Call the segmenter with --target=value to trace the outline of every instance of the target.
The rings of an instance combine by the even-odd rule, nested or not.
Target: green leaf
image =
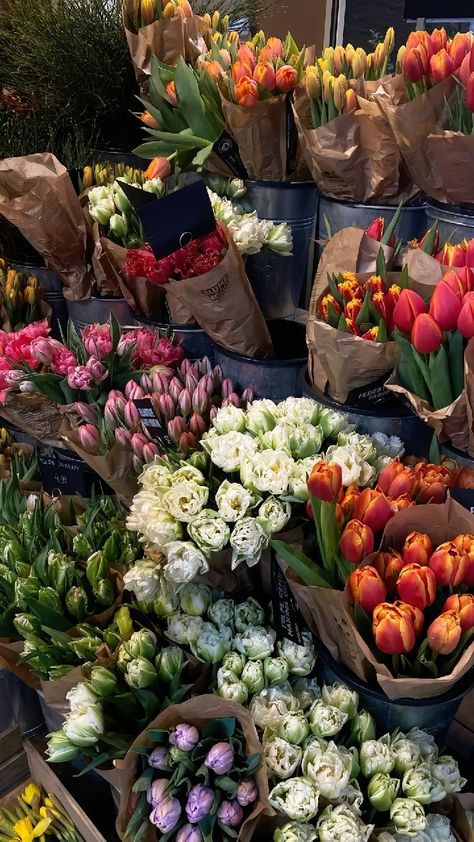
[[[377,255],[376,260],[376,274],[381,277],[385,282],[387,273],[387,268],[385,256],[384,252],[382,248],[380,248]]]
[[[150,729],[146,731],[147,735],[147,738],[151,741],[158,744],[163,744],[168,742],[169,735],[168,731],[159,729]]]
[[[219,740],[227,740],[235,733],[236,721],[234,717],[226,717],[224,718],[217,718],[206,722],[202,728],[201,739],[210,738],[208,737],[216,738]]]
[[[401,289],[405,289],[408,288],[409,275],[408,274],[408,268],[406,264],[402,269],[399,276],[398,281],[398,285]]]
[[[147,791],[151,783],[154,776],[155,770],[152,768],[147,768],[142,774],[135,782],[132,788],[133,792],[137,793]]]
[[[178,57],[176,65],[175,83],[179,106],[189,126],[197,136],[211,140],[215,140],[213,129],[206,115],[195,73],[191,67],[186,63],[182,57]]]
[[[403,201],[401,201],[395,213],[387,227],[381,239],[381,243],[388,244],[391,237],[394,233],[397,227],[402,212],[403,206]]]
[[[213,146],[212,144],[200,150],[193,156],[192,163],[199,167],[203,166],[213,150]]]
[[[452,389],[453,399],[455,399],[460,395],[464,388],[464,355],[465,339],[458,329],[448,333],[449,341],[449,370]]]
[[[318,565],[301,551],[279,540],[271,539],[270,544],[306,585],[326,588],[330,588],[330,585],[322,575],[319,570]]]
[[[139,828],[144,818],[148,818],[149,806],[145,795],[142,795],[135,807],[125,832],[125,838],[131,837],[133,839]]]
[[[433,464],[440,464],[441,460],[438,437],[434,431],[432,438],[429,451],[429,462]]]
[[[64,631],[68,630],[71,626],[71,621],[58,612],[41,603],[36,599],[26,595],[25,601],[30,610],[37,616],[44,625]]]

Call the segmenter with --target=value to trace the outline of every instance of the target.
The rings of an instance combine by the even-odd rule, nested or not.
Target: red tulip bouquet
[[[402,156],[414,181],[430,196],[439,201],[460,205],[474,203],[474,147],[472,114],[474,105],[474,47],[472,33],[457,33],[449,39],[444,28],[433,30],[431,34],[425,31],[415,31],[410,34],[405,45],[400,48],[397,59],[397,67],[403,75],[396,78],[400,96],[397,104],[390,104],[387,97],[378,97],[379,102],[391,123]],[[461,171],[458,166],[460,160],[467,162]]]
[[[465,239],[458,243],[446,241],[441,245],[437,222],[435,222],[420,241],[414,240],[409,243],[404,259],[413,288],[423,296],[430,295],[435,285],[451,270],[459,274],[466,267],[474,272],[474,239]]]
[[[409,402],[420,417],[433,427],[438,435],[448,439],[461,450],[466,450],[471,446],[466,402],[470,400],[471,365],[473,349],[465,341],[474,338],[474,271],[465,265],[456,272],[450,269],[434,289],[428,304],[413,290],[403,289],[393,313],[395,329],[393,335],[400,349],[400,359],[396,376],[386,386]]]

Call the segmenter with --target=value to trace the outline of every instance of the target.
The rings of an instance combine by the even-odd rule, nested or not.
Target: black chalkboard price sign
[[[289,639],[299,645],[303,645],[303,638],[300,623],[299,611],[292,594],[287,580],[275,556],[275,551],[271,547],[271,575],[273,619],[276,628],[279,635]]]

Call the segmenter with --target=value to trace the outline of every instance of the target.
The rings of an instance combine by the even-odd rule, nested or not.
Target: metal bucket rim
[[[98,301],[103,302],[111,301],[116,302],[122,302],[126,303],[126,299],[124,297],[106,296],[95,296],[91,295],[90,297],[75,300],[71,299],[67,299],[68,305],[85,304],[91,301],[98,302]]]
[[[382,687],[378,690],[372,687],[357,676],[341,662],[336,661],[326,647],[320,641],[317,645],[318,655],[329,668],[342,673],[342,681],[346,675],[348,679],[355,687],[366,695],[384,703],[405,707],[411,706],[416,707],[431,707],[463,698],[474,686],[474,676],[469,677],[469,673],[463,676],[448,692],[438,696],[420,699],[408,698],[391,699],[383,692]]]
[[[206,333],[197,323],[164,323],[150,319],[140,314],[134,314],[134,316],[141,325],[151,325],[157,327],[158,329],[171,330],[175,332],[200,333]]]
[[[400,418],[407,419],[412,418],[418,420],[418,416],[412,412],[400,402],[401,409],[400,414],[393,415],[393,410],[388,414],[384,414],[383,411],[379,412],[372,411],[347,404],[339,404],[330,397],[322,394],[322,397],[333,405],[339,407],[339,411],[347,414],[360,415],[364,417],[372,417],[389,420],[399,420]],[[301,382],[302,386],[306,386],[314,392],[316,391],[309,381],[307,376],[308,372],[307,366],[303,366],[299,374],[298,382]],[[406,408],[406,415],[402,412]],[[318,402],[318,397],[313,398]]]
[[[397,209],[398,204],[381,204],[359,203],[348,200],[338,199],[327,196],[323,194],[319,193],[320,201],[325,201],[344,206],[356,209],[369,209],[378,210]],[[428,204],[426,200],[420,201],[416,204],[406,205],[403,206],[402,211],[404,214],[408,212],[416,212],[425,211]]]
[[[432,208],[443,211],[443,210],[455,215],[472,217],[474,222],[474,205],[460,206],[448,203],[439,202],[436,200],[429,198],[427,204],[427,209]]]
[[[287,190],[291,188],[305,189],[309,189],[317,191],[317,186],[315,182],[311,180],[303,181],[299,182],[295,181],[281,182],[283,181],[270,181],[249,179],[245,179],[244,182],[246,187],[255,188],[266,188]]]
[[[291,359],[277,359],[273,358],[267,359],[259,359],[244,355],[238,353],[227,349],[217,343],[214,343],[216,350],[223,355],[237,361],[251,362],[257,366],[276,367],[286,367],[290,368],[299,365],[306,360],[306,357],[299,357]]]

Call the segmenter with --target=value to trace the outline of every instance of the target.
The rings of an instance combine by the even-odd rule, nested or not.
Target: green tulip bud
[[[117,667],[121,672],[125,673],[128,665],[132,661],[132,656],[126,651],[125,644],[121,643],[119,647],[117,654]]]
[[[179,600],[176,587],[173,583],[169,582],[162,577],[161,576],[159,584],[159,594],[155,600],[149,600],[151,607],[150,611],[154,610],[158,617],[169,617],[177,612],[179,608]],[[140,601],[140,605],[143,605],[143,601]]]
[[[337,708],[341,711],[346,714],[349,720],[353,719],[357,715],[358,701],[358,693],[340,682],[336,682],[331,685],[323,685],[321,691],[322,700],[327,704]]]
[[[70,643],[68,645],[78,657],[86,661],[95,659],[97,649],[98,649],[102,642],[99,637],[89,637],[72,638]]]
[[[87,604],[88,602],[86,590],[81,586],[72,586],[66,594],[65,599],[66,608],[71,616],[78,621],[82,621],[87,613]]]
[[[3,558],[9,568],[15,570],[20,575],[26,577],[30,573],[31,564],[28,557],[28,553],[17,540],[10,540],[5,545],[3,551]]]
[[[49,580],[59,595],[64,596],[71,586],[74,579],[74,562],[64,554],[52,551],[48,552],[47,564]]]
[[[113,695],[117,692],[118,686],[118,682],[116,677],[112,670],[102,666],[96,666],[91,669],[90,682],[93,692],[101,697],[105,697]]]
[[[126,216],[120,214],[114,213],[110,218],[109,222],[110,230],[116,238],[121,239],[125,238],[127,234],[128,227],[127,220]]]
[[[260,692],[264,689],[265,685],[263,666],[262,661],[248,661],[244,667],[241,676],[241,681],[243,681],[247,687],[249,694],[254,695]]]
[[[157,639],[155,634],[151,631],[147,629],[141,629],[141,630],[134,632],[128,642],[124,644],[126,650],[132,659],[142,658],[151,661],[155,660],[156,650]]]
[[[384,812],[389,810],[398,793],[400,786],[400,779],[391,778],[388,774],[382,773],[377,773],[371,779],[368,784],[368,797],[371,804],[377,811]]]
[[[125,675],[125,680],[130,687],[136,689],[144,689],[152,685],[157,680],[157,674],[155,668],[151,662],[141,657],[131,660],[127,667]]]
[[[63,613],[63,606],[60,597],[54,589],[50,587],[40,587],[38,594],[38,599],[41,604],[59,613]]]
[[[49,762],[56,763],[68,762],[74,759],[80,753],[80,749],[76,746],[67,738],[62,730],[51,733],[49,736],[47,751],[49,758]]]
[[[206,471],[209,463],[209,456],[204,452],[196,451],[187,458],[187,463],[201,471],[204,472]]]
[[[277,733],[280,738],[293,745],[299,745],[306,740],[310,732],[309,724],[305,715],[301,710],[295,712],[286,714],[279,720]]]
[[[13,625],[20,636],[26,639],[32,635],[36,634],[37,635],[41,634],[41,623],[39,619],[31,614],[25,613],[21,613],[16,615],[13,621]]]
[[[207,586],[190,583],[183,585],[178,594],[181,610],[185,613],[192,616],[201,616],[205,615],[211,603],[212,599],[210,590]]]
[[[247,191],[244,181],[241,179],[233,178],[228,182],[225,190],[226,194],[229,199],[237,199],[242,197]]]
[[[118,627],[121,639],[125,641],[131,637],[133,633],[133,623],[128,606],[122,606],[114,613],[114,621]]]
[[[222,668],[226,669],[233,673],[238,678],[240,678],[246,663],[246,659],[245,655],[233,651],[225,654],[222,663]]]
[[[350,721],[350,730],[349,741],[359,745],[369,740],[374,740],[376,737],[376,731],[375,722],[370,713],[363,709],[361,709],[357,715]]]
[[[120,536],[117,530],[113,530],[111,534],[107,539],[104,545],[102,550],[103,556],[107,563],[110,564],[117,561],[121,550],[120,543]]]
[[[208,612],[208,619],[217,626],[222,626],[233,627],[235,604],[232,599],[219,599],[210,606]]]
[[[109,574],[109,564],[105,558],[102,551],[96,551],[88,558],[86,569],[86,574],[89,584],[94,588],[99,581],[107,578]]]
[[[178,646],[167,646],[157,656],[155,662],[158,676],[162,681],[171,682],[173,678],[181,673],[185,663],[185,659],[183,651]]]
[[[0,564],[0,576],[4,579],[10,584],[14,585],[17,579],[17,575],[4,564]]]
[[[96,585],[93,589],[94,596],[101,605],[109,606],[114,604],[115,599],[115,595],[112,583],[109,579],[102,579],[96,583]]]
[[[248,700],[249,693],[246,684],[240,680],[236,682],[223,684],[218,690],[218,695],[224,699],[243,704]]]
[[[37,599],[39,594],[40,584],[39,580],[32,576],[25,579],[16,579],[15,584],[14,582],[15,590],[16,602],[21,606],[25,604],[25,601],[31,597]]]
[[[266,657],[263,663],[265,679],[267,685],[280,685],[284,683],[288,680],[289,672],[289,667],[288,662],[285,657],[281,656],[277,657]]]
[[[93,552],[93,548],[89,541],[83,533],[78,533],[73,538],[73,550],[75,555],[82,559],[87,559]]]
[[[189,752],[183,751],[185,750],[180,749],[176,746],[170,746],[168,753],[169,757],[173,764],[178,764],[184,760],[189,760]]]
[[[103,636],[104,642],[112,652],[118,647],[121,642],[121,639],[116,629],[112,626],[105,630]]]

